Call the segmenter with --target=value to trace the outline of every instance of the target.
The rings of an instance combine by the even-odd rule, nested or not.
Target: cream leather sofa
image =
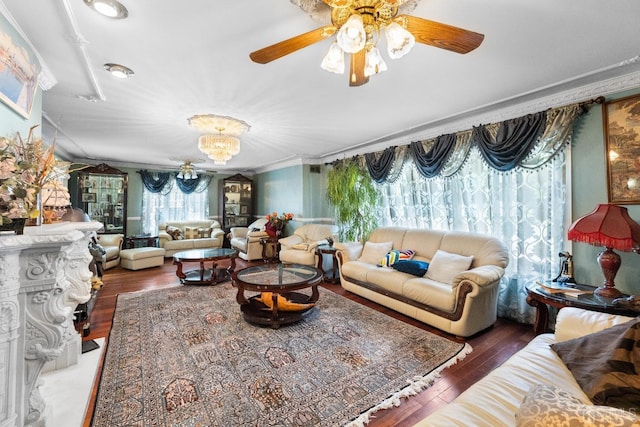
[[[159,229],[158,234],[160,247],[165,249],[164,257],[171,257],[177,252],[195,249],[214,249],[222,247],[224,239],[224,232],[220,227],[220,222],[213,220],[201,220],[197,221],[169,221],[159,224]],[[167,226],[178,228],[182,231],[183,238],[178,240],[174,239],[167,231]],[[200,230],[210,237],[199,237],[198,231]]]
[[[237,250],[239,257],[246,261],[250,261],[262,259],[263,246],[259,243],[261,238],[269,237],[268,233],[264,230],[267,222],[267,218],[262,218],[255,221],[247,227],[232,227],[230,230],[230,244],[232,248]],[[272,256],[272,249],[269,245],[265,250],[265,255]]]
[[[575,397],[587,406],[583,407],[576,407],[577,413],[571,414],[567,404],[558,410],[567,412],[555,418],[556,423],[543,420],[547,413],[539,410],[545,406],[533,407],[533,415],[538,425],[630,425],[613,423],[608,412],[601,419],[588,411],[607,407],[594,407],[577,382],[555,351],[548,346],[554,343],[584,336],[628,321],[634,318],[589,311],[570,307],[559,310],[556,322],[555,332],[538,335],[529,344],[460,395],[452,402],[417,423],[414,427],[451,427],[455,426],[494,427],[516,426],[516,415],[521,407],[526,396],[538,385],[555,386]],[[573,420],[578,414],[584,418],[593,417],[590,424]]]
[[[430,278],[429,274],[437,272],[432,262],[425,276],[418,276],[375,265],[378,259],[363,259],[368,246],[357,243],[339,243],[335,245],[339,250],[337,254],[339,264],[341,284],[345,289],[456,336],[468,337],[493,325],[497,318],[497,299],[499,282],[509,261],[507,249],[503,243],[493,237],[470,233],[410,229],[394,227],[382,227],[373,231],[367,242],[381,245],[390,244],[389,249],[416,251],[413,260],[430,262],[438,250],[451,254],[472,258],[470,266],[451,277],[450,282],[445,283]]]
[[[337,226],[329,224],[304,224],[295,230],[293,234],[284,238],[279,239],[280,248],[279,257],[280,261],[284,263],[293,263],[316,266],[319,258],[316,254],[316,249],[319,245],[328,244],[327,238],[331,238],[336,242],[339,230]]]

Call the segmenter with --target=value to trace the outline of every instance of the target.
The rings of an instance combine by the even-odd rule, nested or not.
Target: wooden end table
[[[279,261],[279,257],[280,245],[277,237],[263,237],[258,240],[262,246],[262,258],[265,263],[274,263]],[[267,256],[267,249],[269,246],[271,249],[271,256]]]
[[[336,257],[337,249],[333,246],[325,245],[321,245],[316,248],[316,253],[318,256],[318,263],[317,268],[323,271],[323,281],[333,284],[339,283],[340,279],[339,272],[337,256]],[[324,255],[330,255],[332,260],[332,269],[325,271],[323,268]]]
[[[526,300],[529,305],[536,308],[536,316],[534,326],[534,331],[535,335],[547,332],[548,328],[549,313],[548,306],[560,309],[566,307],[575,307],[588,310],[620,315],[637,317],[640,313],[624,307],[613,305],[613,298],[607,298],[598,296],[593,293],[578,297],[568,297],[562,293],[550,293],[545,290],[534,282],[526,286],[527,296]],[[572,284],[575,288],[583,290],[592,291],[597,287],[581,284]]]
[[[235,270],[235,260],[237,257],[237,251],[233,249],[223,248],[215,249],[190,250],[178,252],[173,255],[173,262],[177,267],[176,275],[179,277],[182,284],[208,285],[216,284],[228,279]],[[183,271],[183,262],[194,262],[199,263],[199,268],[188,271]],[[226,268],[218,268],[218,261],[222,260],[230,260],[230,265]],[[211,268],[205,267],[205,262],[212,262]]]

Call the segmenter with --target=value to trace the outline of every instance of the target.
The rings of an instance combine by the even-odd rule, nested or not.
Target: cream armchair
[[[280,261],[284,263],[293,263],[316,266],[318,261],[316,253],[317,246],[329,243],[326,238],[331,238],[336,242],[338,233],[338,227],[331,224],[305,224],[295,230],[293,235],[278,240],[281,246],[279,256]]]
[[[116,266],[120,264],[120,252],[122,248],[124,238],[124,234],[99,234],[97,237],[98,243],[104,248],[105,252],[100,262],[101,264],[101,270],[103,271]]]
[[[230,244],[233,249],[237,250],[239,257],[246,261],[250,261],[262,259],[262,253],[263,249],[259,239],[269,237],[268,233],[265,230],[265,226],[267,222],[266,217],[255,221],[247,227],[234,227],[230,228]],[[271,256],[271,247],[268,246],[266,255]]]

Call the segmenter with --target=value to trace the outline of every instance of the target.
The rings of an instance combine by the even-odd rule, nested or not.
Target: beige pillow
[[[199,238],[199,236],[198,227],[185,227],[185,230],[184,235],[185,239],[194,239]]]
[[[426,277],[432,280],[443,283],[452,283],[452,282],[456,275],[464,271],[468,270],[472,262],[473,258],[472,256],[461,256],[463,255],[449,253],[441,250],[437,250],[433,258],[429,264],[429,267],[426,273]]]
[[[533,387],[525,397],[516,415],[516,427],[565,426],[593,426],[597,425],[620,426],[639,426],[640,422],[634,413],[607,406],[600,406],[585,404],[577,398],[569,393],[556,387],[542,384]]]
[[[210,238],[211,236],[212,229],[210,228],[198,228],[198,237],[201,238]]]
[[[393,246],[393,242],[386,242],[376,243],[367,241],[365,242],[363,252],[358,260],[364,262],[375,265],[383,257],[391,250]]]

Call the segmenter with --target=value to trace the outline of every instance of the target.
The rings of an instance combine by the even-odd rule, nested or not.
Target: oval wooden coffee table
[[[294,311],[285,311],[278,308],[278,296],[281,296],[294,303],[303,304],[311,304],[317,302],[319,295],[317,286],[321,281],[323,271],[311,266],[292,264],[273,264],[250,267],[232,273],[233,284],[238,288],[236,299],[240,305],[244,318],[249,322],[264,325],[268,325],[274,328],[299,321],[314,308],[313,306]],[[266,292],[272,293],[272,308],[260,301],[261,294],[255,295],[247,299],[244,294],[245,290],[249,291]],[[311,288],[312,292],[310,296],[296,291],[307,288]]]
[[[197,249],[178,252],[173,255],[173,263],[177,265],[176,275],[179,277],[182,284],[211,285],[216,284],[228,279],[234,271],[235,267],[235,260],[237,256],[237,251],[233,249],[223,248],[218,249]],[[183,272],[183,262],[198,262],[200,268]],[[222,260],[230,260],[230,265],[226,268],[218,268],[218,261]],[[212,262],[211,268],[205,266],[205,262]]]

